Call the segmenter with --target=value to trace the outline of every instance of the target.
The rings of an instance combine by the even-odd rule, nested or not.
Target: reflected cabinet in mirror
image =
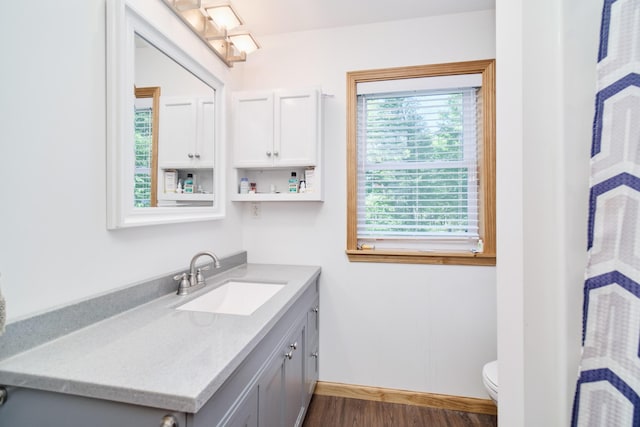
[[[221,151],[223,88],[222,82],[133,9],[126,0],[108,0],[108,44],[107,49],[108,81],[107,159],[108,207],[107,224],[109,229],[146,225],[215,219],[224,216],[223,183],[223,157]]]

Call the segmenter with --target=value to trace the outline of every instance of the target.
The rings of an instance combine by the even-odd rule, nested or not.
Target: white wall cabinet
[[[159,124],[158,160],[160,169],[182,169],[213,168],[214,162],[214,135],[215,129],[214,98],[176,97],[161,97]]]
[[[234,166],[237,172],[237,180],[244,176],[257,183],[257,194],[240,194],[237,188],[232,191],[232,200],[238,201],[277,200],[322,200],[322,96],[318,88],[309,89],[244,92],[233,93],[233,136]],[[291,194],[285,186],[292,170],[296,172],[299,179],[304,179],[304,170],[312,167],[315,172],[314,188],[308,193]],[[274,192],[270,192],[274,185],[278,189]]]
[[[273,167],[274,135],[274,113],[273,92],[243,92],[233,94],[233,124],[234,136],[233,140],[234,154],[234,167]]]
[[[234,166],[240,168],[316,166],[319,134],[320,95],[318,89],[306,89],[304,90],[283,90],[272,92],[245,92],[235,93],[233,97],[234,147]]]
[[[158,154],[158,200],[159,206],[210,206],[214,199],[213,191],[214,187],[213,177],[215,130],[214,99],[209,97],[161,97],[160,104]],[[196,178],[196,185],[201,186],[206,193],[198,194],[190,194],[166,193],[164,187],[164,172],[168,169],[180,171],[179,175],[184,181],[187,173],[192,173]]]

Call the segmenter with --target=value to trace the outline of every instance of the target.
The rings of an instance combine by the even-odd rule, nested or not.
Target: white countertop
[[[137,307],[1,361],[0,366],[0,384],[45,390],[194,413],[204,405],[287,310],[295,299],[314,282],[320,271],[320,267],[250,264],[246,264],[208,279],[206,287],[185,297],[169,294]],[[232,279],[286,283],[285,287],[249,316],[232,315],[178,310],[174,308],[213,289],[216,284]]]

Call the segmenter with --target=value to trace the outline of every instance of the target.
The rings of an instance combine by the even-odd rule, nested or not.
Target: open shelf
[[[318,193],[251,193],[247,194],[233,194],[231,198],[232,201],[240,201],[244,202],[249,201],[322,201],[321,195]]]
[[[214,194],[192,193],[163,193],[158,195],[158,200],[169,201],[214,201]]]

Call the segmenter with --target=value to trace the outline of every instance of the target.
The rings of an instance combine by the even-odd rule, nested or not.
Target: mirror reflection
[[[214,194],[214,180],[215,90],[136,33],[135,38],[135,103],[134,126],[135,138],[134,207],[213,206]]]

